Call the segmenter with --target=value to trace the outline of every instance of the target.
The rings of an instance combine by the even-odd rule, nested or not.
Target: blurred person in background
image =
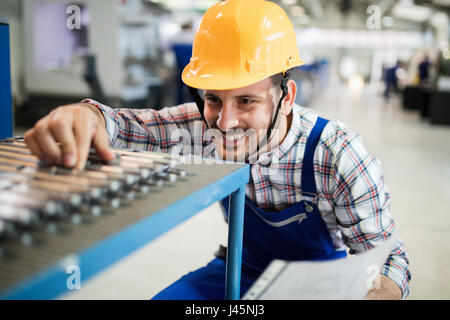
[[[432,64],[427,53],[424,57],[423,59],[418,66],[419,83],[421,86],[425,86],[429,85],[430,81],[430,70],[432,66]]]
[[[389,67],[385,69],[384,73],[385,89],[384,94],[384,98],[387,100],[390,96],[390,92],[393,90],[398,93],[398,76],[397,76],[399,68],[403,67],[401,61],[397,61],[395,65],[393,67]]]
[[[186,66],[190,61],[192,50],[192,46],[194,38],[194,34],[191,21],[182,24],[180,32],[174,36],[171,40],[171,48],[175,54],[176,60],[176,68],[177,90],[177,103],[180,104],[187,102],[193,101],[187,87],[183,82],[181,76],[182,72]]]

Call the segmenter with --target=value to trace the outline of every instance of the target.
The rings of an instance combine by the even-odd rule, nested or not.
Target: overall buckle
[[[311,201],[305,200],[306,206],[305,208],[308,213],[311,213],[315,207],[313,206],[318,204],[317,198],[318,200],[318,197],[316,193],[301,191],[301,196],[304,197],[313,198],[313,200]],[[311,204],[307,203],[310,202],[311,202]]]

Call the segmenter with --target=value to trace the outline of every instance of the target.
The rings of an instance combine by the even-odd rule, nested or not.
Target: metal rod
[[[61,212],[62,208],[54,201],[48,198],[44,199],[40,199],[31,195],[33,194],[20,194],[7,190],[3,190],[0,194],[0,202],[6,204],[12,205],[12,206],[29,208],[34,210],[37,212],[41,212],[47,215],[53,216]]]
[[[232,193],[229,197],[228,220],[229,220],[228,243],[226,266],[226,283],[225,298],[228,300],[240,300],[240,294],[241,270],[242,251],[244,216],[245,194],[245,187],[241,187],[236,191]]]

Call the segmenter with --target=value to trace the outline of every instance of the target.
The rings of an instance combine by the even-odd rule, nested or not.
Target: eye
[[[211,104],[215,104],[220,102],[220,100],[216,97],[208,96],[210,97],[206,97],[206,101]]]
[[[248,98],[241,98],[240,101],[241,104],[250,104],[254,102],[255,101]]]

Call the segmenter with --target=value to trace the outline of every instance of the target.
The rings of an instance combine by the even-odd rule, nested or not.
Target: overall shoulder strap
[[[316,187],[314,175],[314,164],[313,160],[316,147],[319,141],[324,128],[329,121],[329,120],[319,117],[318,117],[316,122],[308,137],[304,154],[303,160],[301,188],[302,188],[302,193],[306,196],[316,196]]]

